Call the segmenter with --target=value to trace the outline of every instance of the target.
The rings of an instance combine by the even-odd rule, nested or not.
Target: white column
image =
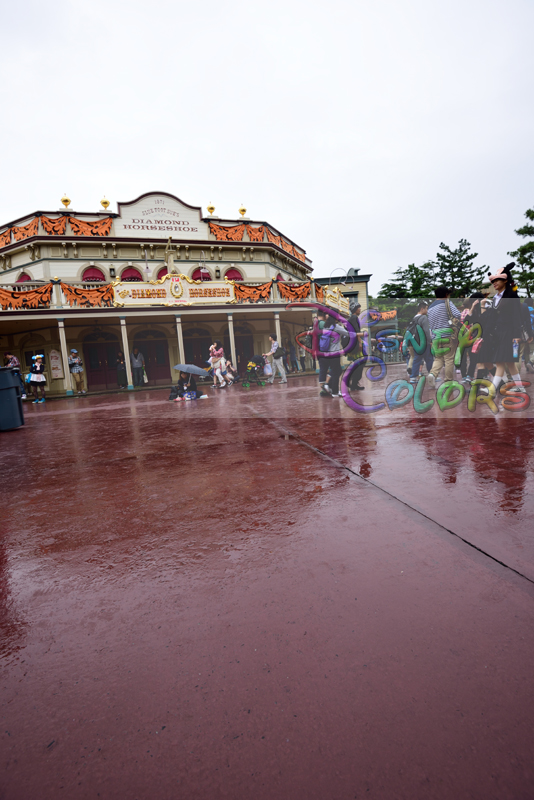
[[[277,336],[277,340],[280,346],[282,344],[281,328],[280,321],[280,317],[279,312],[274,312],[275,324],[275,331]]]
[[[53,302],[52,306],[59,309],[63,307],[63,303],[62,292],[60,286],[58,282],[59,278],[53,278]]]
[[[184,347],[182,325],[181,320],[181,316],[176,315],[176,324],[177,334],[179,353],[179,361],[181,364],[185,364],[185,351]]]
[[[127,335],[126,320],[123,316],[120,319],[122,340],[128,384],[128,390],[134,390],[132,375],[131,362],[130,358],[129,345]]]
[[[58,319],[59,334],[64,374],[64,387],[67,395],[69,396],[74,394],[71,383],[70,372],[68,362],[68,353],[64,323],[64,319]]]
[[[233,314],[228,312],[228,328],[230,344],[232,365],[237,370],[237,360],[236,353],[234,332],[233,319]]]

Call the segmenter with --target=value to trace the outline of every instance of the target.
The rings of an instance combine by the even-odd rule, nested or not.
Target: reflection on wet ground
[[[318,398],[314,379],[297,379],[285,386],[245,391],[239,387],[194,404],[169,404],[166,392],[59,401],[28,409],[26,427],[0,436],[4,504],[0,548],[0,610],[4,776],[2,798],[115,797],[259,798],[516,798],[532,796],[532,609],[534,590],[532,475],[534,423],[514,415],[422,416],[408,410],[357,416],[339,400]]]

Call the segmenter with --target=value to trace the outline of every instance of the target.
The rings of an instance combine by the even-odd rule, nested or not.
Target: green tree
[[[416,298],[425,298],[433,294],[434,278],[435,265],[431,262],[427,262],[418,268],[415,264],[410,264],[404,269],[400,267],[393,273],[394,277],[392,281],[383,284],[378,294],[378,298],[391,299]]]
[[[473,263],[479,254],[470,252],[471,244],[464,239],[460,239],[457,248],[453,249],[442,242],[436,257],[435,285],[444,285],[449,287],[453,296],[458,297],[468,297],[475,291],[479,289],[488,270],[487,266],[475,267]]]
[[[526,290],[527,296],[531,297],[534,290],[534,224],[527,224],[515,230],[515,233],[525,239],[530,237],[530,240],[521,245],[514,251],[507,253],[514,258],[520,270],[519,274],[515,271],[514,276],[517,283],[520,287]],[[534,209],[527,209],[525,216],[530,223],[534,223]]]

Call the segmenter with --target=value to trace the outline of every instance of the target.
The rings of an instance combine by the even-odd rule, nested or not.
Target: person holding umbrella
[[[194,375],[206,376],[206,371],[194,365],[180,364],[173,368],[179,370],[180,374],[177,385],[171,391],[169,399],[177,402],[182,400],[205,399],[209,396],[201,393],[198,389]]]

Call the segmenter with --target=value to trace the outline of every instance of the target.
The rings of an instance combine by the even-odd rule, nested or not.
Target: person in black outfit
[[[117,376],[118,387],[122,389],[127,388],[127,380],[126,365],[124,355],[122,351],[118,351],[116,362]]]
[[[362,352],[361,341],[364,335],[361,331],[361,327],[359,319],[359,315],[361,311],[361,303],[355,303],[350,306],[351,315],[347,321],[358,335],[357,340],[353,347],[351,354],[355,360],[360,359]],[[360,384],[365,364],[362,364],[355,368],[351,374],[349,388],[352,390],[364,390],[364,386]]]
[[[530,314],[532,299],[530,298],[526,298],[520,306],[522,334],[522,341],[520,345],[520,361],[522,359],[528,372],[533,372],[534,370],[530,361],[530,344],[534,338],[534,333]]]
[[[484,313],[484,336],[489,335],[489,359],[496,367],[495,375],[493,379],[494,387],[498,390],[506,368],[516,385],[510,391],[522,391],[520,375],[516,371],[516,362],[518,358],[514,357],[514,343],[519,344],[521,336],[521,324],[520,303],[517,293],[517,288],[510,272],[515,265],[513,261],[505,267],[498,270],[494,275],[490,275],[490,280],[495,289],[496,293],[492,300],[492,306]]]
[[[477,353],[473,353],[471,348],[468,347],[463,350],[460,365],[462,381],[466,382],[470,382],[476,377],[477,371],[477,365],[480,359]],[[467,316],[462,313],[462,320],[464,324],[470,325],[476,322],[481,323],[480,302],[476,302],[484,299],[484,295],[480,292],[476,292],[464,301],[464,309],[468,310]]]
[[[180,376],[176,386],[171,390],[171,394],[168,400],[173,400],[176,402],[183,400],[186,394],[191,396],[186,399],[205,399],[207,396],[198,391],[196,381],[193,375],[188,373],[180,372]]]

